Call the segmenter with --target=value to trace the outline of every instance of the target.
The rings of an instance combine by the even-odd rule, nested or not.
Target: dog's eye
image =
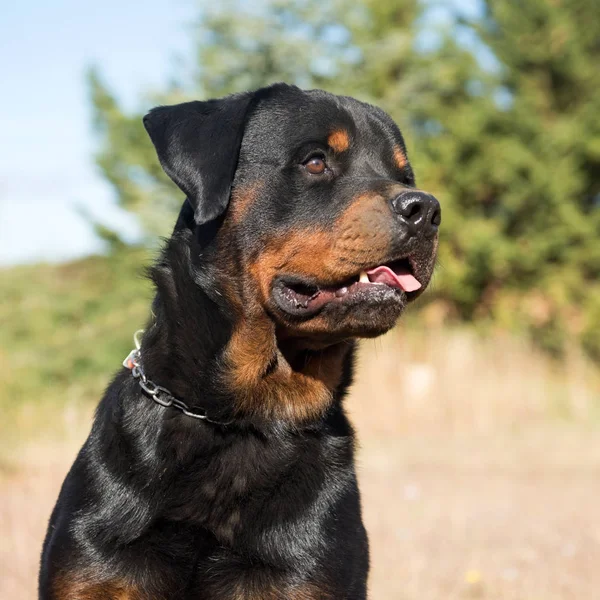
[[[313,156],[307,160],[304,164],[305,167],[308,172],[314,175],[319,175],[324,173],[327,169],[327,165],[323,157],[317,156]]]

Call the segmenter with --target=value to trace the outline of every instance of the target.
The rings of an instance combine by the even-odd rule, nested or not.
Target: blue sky
[[[146,90],[161,87],[167,79],[176,57],[189,58],[192,52],[190,23],[198,14],[198,4],[191,0],[166,0],[85,2],[81,0],[21,0],[3,3],[0,20],[0,217],[0,265],[41,260],[58,261],[100,250],[87,222],[77,213],[76,206],[83,206],[96,216],[134,237],[136,230],[135,221],[115,205],[111,189],[97,173],[93,160],[94,139],[91,131],[89,106],[84,72],[90,64],[98,64],[105,80],[127,106],[136,107],[136,99]]]
[[[91,65],[98,65],[103,79],[127,108],[138,108],[136,103],[145,91],[162,88],[176,65],[184,64],[194,55],[190,25],[198,17],[201,0],[154,0],[86,2],[82,0],[15,0],[4,3],[0,14],[0,213],[0,266],[20,262],[64,260],[101,250],[101,245],[76,207],[84,207],[88,213],[133,239],[137,231],[135,219],[117,207],[112,191],[96,170],[93,159],[94,143],[90,122],[90,107],[85,80],[85,70]],[[427,24],[444,19],[448,7],[432,1]],[[478,12],[479,0],[451,0],[465,13]],[[473,45],[473,40],[465,39],[464,43]]]

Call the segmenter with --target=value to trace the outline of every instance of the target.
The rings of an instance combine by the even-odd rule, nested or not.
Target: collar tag
[[[137,330],[134,335],[135,348],[131,350],[127,357],[124,359],[122,365],[131,371],[133,378],[137,380],[142,390],[158,404],[164,407],[172,407],[178,409],[186,416],[205,421],[216,425],[225,426],[229,425],[233,421],[223,422],[215,421],[209,418],[204,410],[194,411],[183,401],[173,396],[169,390],[151,381],[146,375],[142,366],[140,345],[141,346],[140,338],[145,330]]]

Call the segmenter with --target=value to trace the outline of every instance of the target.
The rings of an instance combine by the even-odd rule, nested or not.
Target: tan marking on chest
[[[65,573],[56,577],[52,584],[52,600],[150,600],[150,598],[128,584],[122,581],[114,580],[103,582],[90,582],[88,575],[83,576],[78,573]],[[152,600],[160,600],[156,595]]]
[[[334,600],[334,595],[319,585],[311,583],[305,583],[292,586],[283,584],[280,586],[273,585],[268,589],[254,589],[244,586],[244,589],[238,588],[234,597],[237,600]]]
[[[273,323],[266,317],[255,320],[243,320],[235,330],[224,354],[226,369],[225,385],[236,395],[239,412],[247,414],[261,415],[265,418],[277,418],[301,423],[321,416],[331,403],[334,390],[340,384],[342,367],[346,350],[342,345],[329,347],[307,363],[301,371],[294,371],[277,348]]]

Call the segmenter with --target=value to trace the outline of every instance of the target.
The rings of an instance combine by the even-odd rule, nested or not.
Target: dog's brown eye
[[[327,166],[323,158],[317,157],[312,157],[304,164],[309,173],[316,175],[324,174]]]

